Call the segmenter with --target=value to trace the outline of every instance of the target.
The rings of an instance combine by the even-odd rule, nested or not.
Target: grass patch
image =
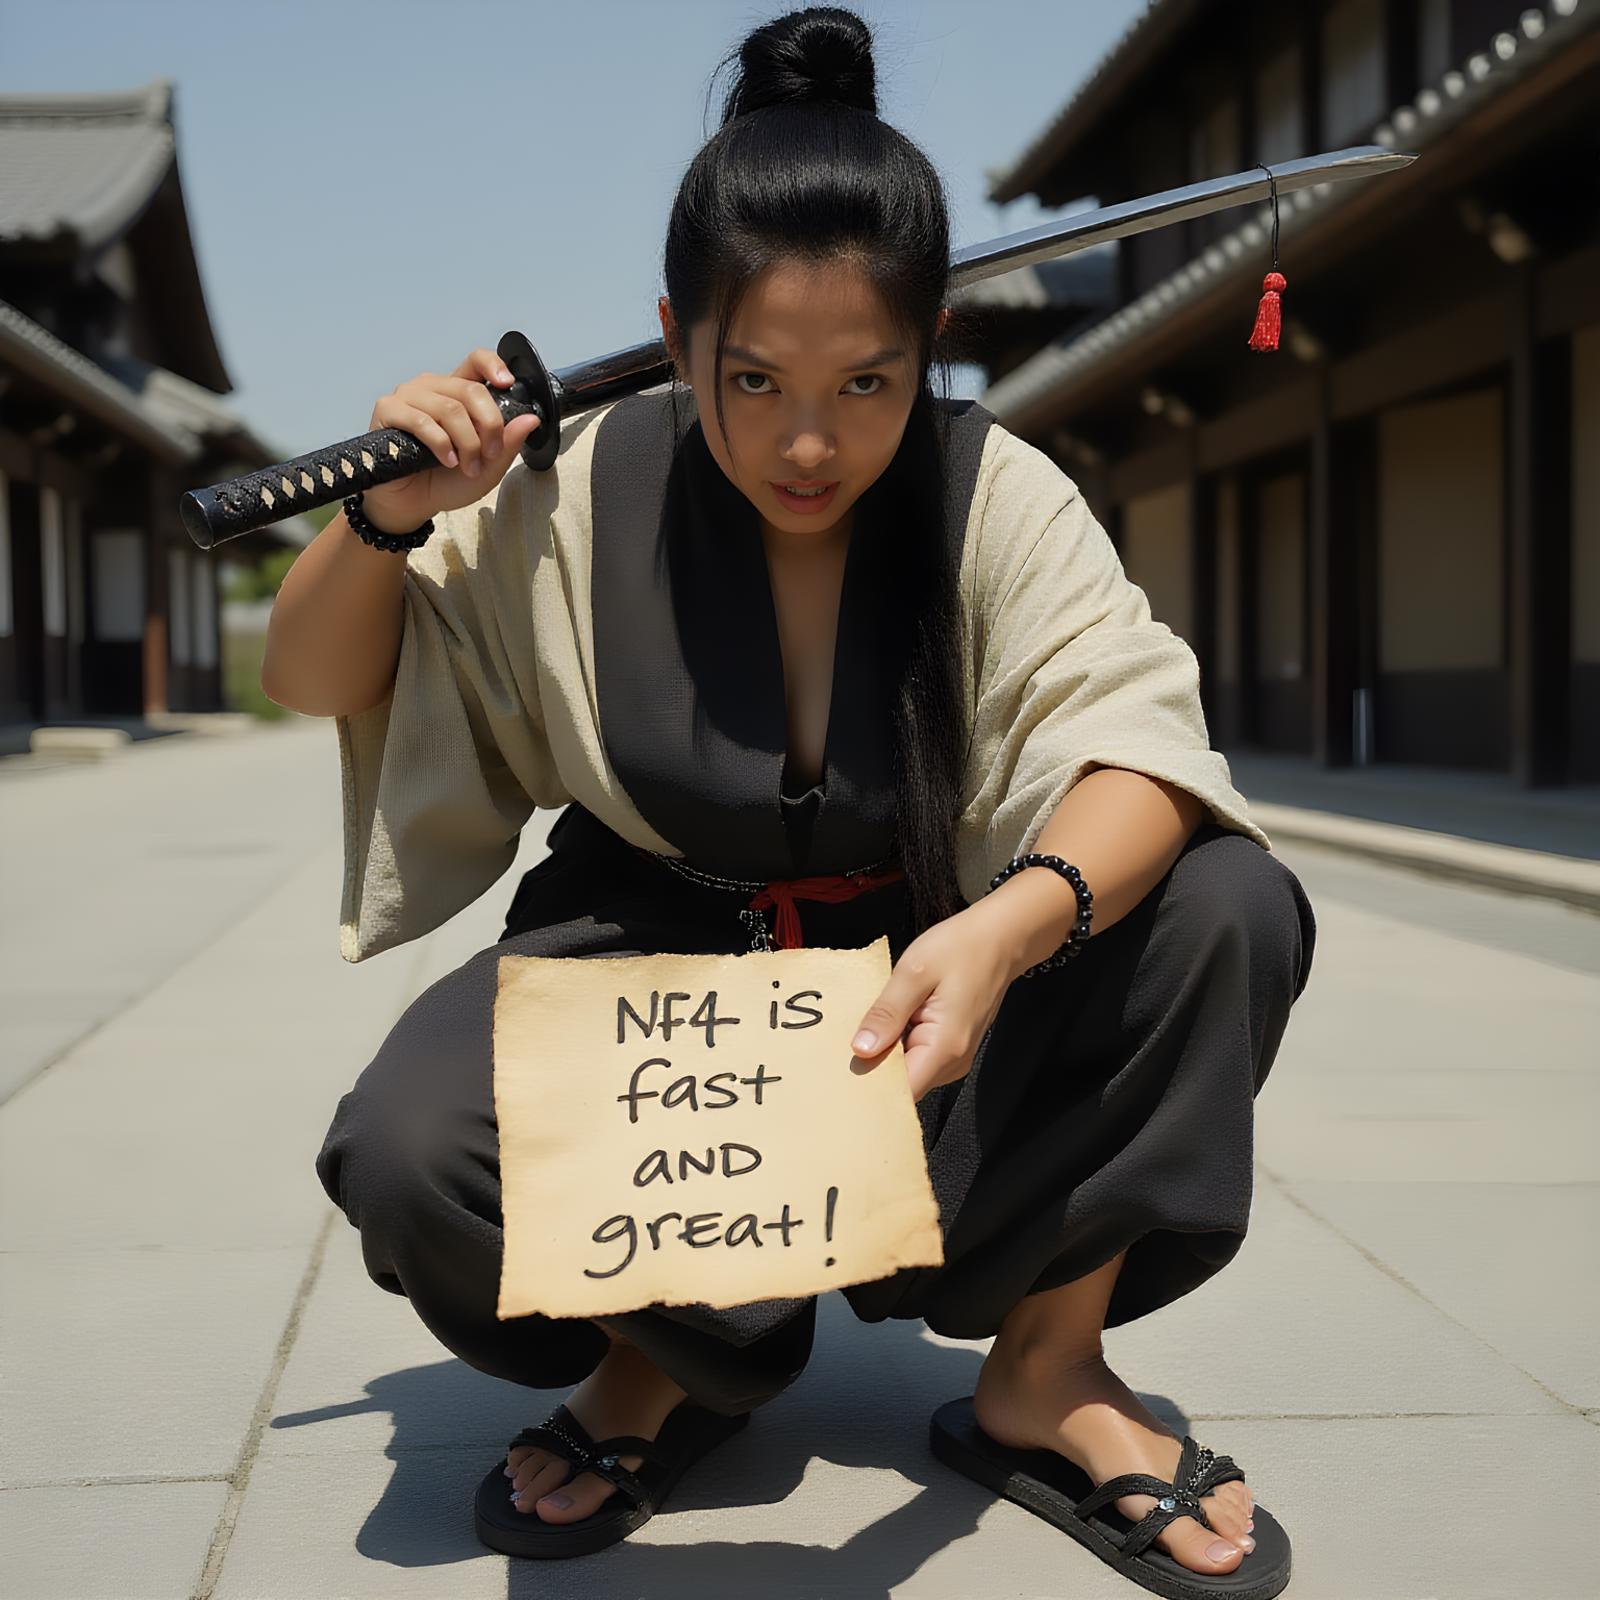
[[[247,632],[225,632],[222,640],[223,662],[223,697],[227,709],[251,714],[266,720],[277,720],[289,716],[288,709],[269,699],[260,687],[260,673],[265,643],[265,633]]]

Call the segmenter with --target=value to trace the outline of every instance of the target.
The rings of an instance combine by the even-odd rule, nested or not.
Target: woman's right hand
[[[376,401],[369,432],[392,426],[413,434],[431,451],[440,464],[368,489],[363,494],[363,509],[374,526],[387,533],[409,532],[440,512],[472,504],[495,488],[540,420],[529,413],[506,425],[490,390],[510,387],[511,375],[495,351],[482,346],[470,353],[449,376],[423,372]]]

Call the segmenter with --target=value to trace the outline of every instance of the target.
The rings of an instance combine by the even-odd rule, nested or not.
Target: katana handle
[[[180,503],[181,520],[194,542],[203,549],[363,490],[442,465],[432,450],[410,432],[392,427],[376,430],[209,487],[185,492]],[[503,389],[486,384],[506,424],[531,413],[541,418],[520,451],[528,466],[543,471],[554,461],[560,441],[560,410],[554,382],[533,346],[519,333],[508,332],[496,350],[514,376],[511,387]]]

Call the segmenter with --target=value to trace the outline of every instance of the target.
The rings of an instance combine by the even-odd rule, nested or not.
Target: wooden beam
[[[1467,301],[1396,336],[1333,364],[1331,404],[1334,418],[1343,419],[1377,410],[1504,363],[1508,349],[1503,296],[1490,294]]]
[[[1170,440],[1125,457],[1111,464],[1106,475],[1107,488],[1113,500],[1120,503],[1134,496],[1173,485],[1186,479],[1190,473],[1193,445],[1188,433],[1175,431]]]
[[[1309,376],[1254,399],[1202,424],[1198,430],[1199,462],[1202,470],[1213,471],[1243,462],[1307,437],[1314,426],[1316,379]]]
[[[1569,334],[1580,328],[1600,321],[1600,245],[1594,245],[1542,266],[1539,271],[1536,298],[1537,336],[1542,339],[1561,334]]]

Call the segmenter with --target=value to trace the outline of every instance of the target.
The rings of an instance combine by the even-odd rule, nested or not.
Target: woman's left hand
[[[1007,940],[995,922],[991,909],[980,902],[929,927],[905,948],[880,996],[867,1011],[851,1048],[859,1059],[876,1064],[902,1038],[908,1079],[915,1103],[935,1087],[961,1079],[970,1069],[979,1044],[993,1022],[1014,975]],[[872,1045],[864,1045],[862,1032],[875,1036]]]

